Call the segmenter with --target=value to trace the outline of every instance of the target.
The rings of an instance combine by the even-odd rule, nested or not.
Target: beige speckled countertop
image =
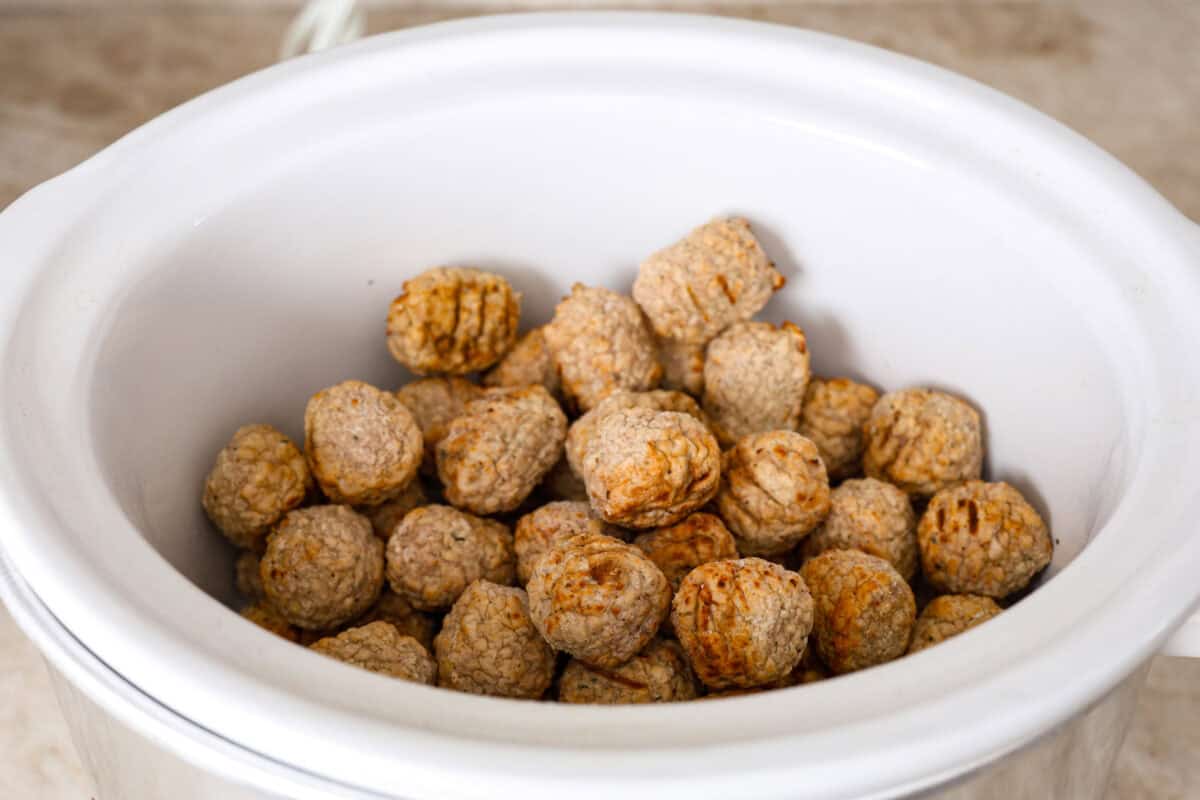
[[[1200,221],[1200,0],[840,0],[713,4],[683,2],[665,4],[688,10],[744,16],[824,30],[900,51],[955,69],[1030,102],[1092,138],[1139,172],[1191,217]],[[146,119],[209,88],[270,63],[296,2],[277,0],[0,0],[0,208],[26,189],[76,163]],[[60,717],[40,658],[9,617],[0,609],[0,799],[83,800],[92,794]],[[1182,800],[1200,797],[1200,662],[1160,658],[1155,662],[1106,800]],[[516,7],[496,0],[407,3],[378,0],[371,4],[371,30],[382,31],[435,20]],[[656,6],[654,0],[599,5]],[[106,800],[160,800],[156,798],[102,798]],[[554,7],[534,1],[526,7]]]

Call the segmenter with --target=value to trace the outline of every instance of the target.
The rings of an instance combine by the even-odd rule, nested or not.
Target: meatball
[[[801,570],[812,594],[815,605],[814,637],[816,649],[823,663],[835,674],[843,674],[884,663],[900,657],[907,649],[916,613],[914,596],[908,584],[887,561],[855,550],[830,550],[807,562]]]
[[[555,359],[546,342],[543,329],[539,327],[524,334],[509,353],[483,377],[483,385],[491,387],[501,387],[516,388],[539,383],[552,395],[557,397],[561,391],[561,384]]]
[[[260,549],[268,530],[289,511],[299,506],[312,486],[312,478],[304,456],[291,440],[270,425],[256,424],[239,428],[230,441],[218,454],[215,464],[205,482],[202,504],[210,520],[236,546],[247,549]]]
[[[663,369],[661,384],[664,389],[684,392],[697,397],[701,396],[704,384],[704,373],[705,355],[707,343],[697,344],[655,337],[656,352],[658,360]]]
[[[444,505],[430,505],[415,510],[406,516],[386,546],[387,578],[392,589],[410,601],[416,609],[435,610],[449,608],[470,583],[481,578],[500,584],[511,584],[515,575],[515,559],[511,533],[502,523],[481,518]]]
[[[622,410],[641,408],[659,411],[670,411],[688,414],[707,425],[707,419],[694,399],[685,394],[675,391],[655,390],[644,392],[619,391],[610,395],[574,422],[569,428],[566,441],[566,455],[569,463],[576,474],[582,474],[583,457],[601,421],[610,414]]]
[[[810,377],[810,359],[805,335],[800,328],[787,321],[778,327],[767,322],[745,322],[732,326],[709,344],[704,371],[703,408],[711,419],[714,431],[723,446],[729,446],[748,434],[775,430],[796,430],[800,420],[805,393]]]
[[[502,276],[470,268],[440,267],[428,270],[403,284],[403,293],[392,302],[387,318],[387,340],[389,349],[394,358],[418,375],[443,374],[461,375],[486,369],[496,363],[512,348],[517,336],[520,311],[520,296]]]
[[[773,293],[784,285],[785,279],[775,268],[752,233],[749,223],[744,218],[714,220],[694,230],[679,242],[650,256],[641,264],[633,288],[633,296],[647,315],[656,334],[662,337],[695,344],[704,344],[731,325],[751,318],[765,305]]]
[[[830,510],[830,491],[824,466],[814,443],[795,432],[778,430],[749,435],[741,439],[724,455],[720,490],[716,496],[716,507],[736,538],[739,551],[744,555],[777,555],[789,550],[825,520]]]
[[[591,666],[577,659],[569,661],[559,681],[558,698],[560,702],[580,704],[629,704],[685,701],[695,699],[698,693],[696,681],[679,644],[656,638],[641,652],[624,664],[609,669]]]
[[[813,622],[813,600],[800,575],[758,558],[709,562],[696,568],[684,578],[673,600],[671,619],[677,637],[699,679],[713,689],[755,687],[785,678],[801,660]]]
[[[831,492],[830,512],[823,525],[803,542],[803,556],[810,559],[830,549],[855,549],[887,560],[906,581],[912,581],[917,573],[918,557],[915,514],[908,496],[896,486],[868,478],[846,481]]]
[[[910,389],[884,394],[875,405],[864,429],[866,444],[863,463],[867,476],[891,482],[915,497],[928,497],[945,488],[981,477],[983,448],[980,416],[967,403],[946,393],[927,389]]]
[[[878,392],[870,386],[844,378],[825,379],[815,378],[810,381],[805,396],[798,431],[816,444],[831,480],[838,481],[861,474],[864,444],[863,429],[879,396]]]
[[[249,551],[242,551],[235,562],[235,584],[238,591],[241,595],[252,602],[262,600],[265,596],[260,571],[260,558],[256,553]]]
[[[674,524],[711,500],[717,490],[720,477],[720,452],[716,440],[703,424],[690,415],[674,412],[658,412],[647,409],[630,409],[609,414],[599,423],[583,458],[582,475],[593,507],[604,520],[624,527],[647,528]]]
[[[738,558],[738,553],[732,536],[718,516],[698,511],[675,525],[656,529],[638,536],[634,542],[662,571],[672,586],[673,591],[677,591],[683,578],[697,566],[711,562]]]
[[[942,595],[931,601],[920,614],[914,626],[912,639],[907,652],[911,654],[940,643],[984,622],[1000,614],[1002,610],[992,598],[978,595]]]
[[[557,501],[545,505],[521,517],[515,526],[514,545],[517,562],[516,566],[518,581],[526,585],[532,572],[533,565],[545,552],[558,543],[580,533],[613,534],[615,530],[601,522],[587,502]]]
[[[968,481],[964,484],[938,492],[930,502],[918,525],[918,541],[925,578],[934,588],[943,593],[966,593],[1001,598],[1025,588],[1033,577],[1051,562],[1053,543],[1044,521],[1015,488],[1003,482]]]
[[[516,389],[492,389],[480,399],[468,404],[464,414],[450,423],[445,437],[437,447],[438,474],[445,488],[445,497],[451,504],[478,514],[489,514],[514,510],[527,498],[562,455],[567,426],[566,418],[559,406],[542,386],[534,385]]]
[[[432,377],[419,379],[400,388],[396,393],[397,397],[413,415],[422,432],[424,447],[424,455],[421,466],[424,473],[431,475],[436,474],[436,446],[445,437],[450,422],[462,414],[468,403],[480,397],[483,392],[478,386],[461,377]]]
[[[653,340],[637,305],[629,298],[607,289],[575,284],[569,296],[559,303],[553,320],[543,329],[546,341],[554,355],[564,394],[568,401],[581,411],[588,411],[608,395],[620,389],[642,391],[656,388],[663,372],[656,358]]]
[[[431,649],[437,624],[435,618],[429,614],[419,611],[404,597],[394,592],[389,588],[385,588],[376,602],[364,615],[355,621],[355,625],[360,627],[376,621],[382,621],[391,624],[403,635],[413,637],[427,649]]]
[[[416,508],[428,504],[429,500],[420,480],[413,480],[393,499],[376,506],[363,506],[356,510],[370,520],[375,534],[385,542],[389,539],[396,527],[406,514]]]
[[[627,662],[652,639],[666,616],[671,598],[670,585],[659,569],[639,550],[612,537],[586,532],[570,538],[551,549],[535,562],[527,588],[532,620],[543,637],[552,647],[598,667],[611,668]]]
[[[268,537],[267,548],[260,565],[260,574],[267,599],[291,625],[312,630],[324,630],[336,627],[361,615],[377,600],[383,585],[383,543],[374,536],[369,520],[344,506],[318,506],[289,512]]]
[[[456,601],[434,642],[440,686],[470,693],[515,698],[539,699],[553,682],[556,655],[541,637],[530,619],[528,598],[523,590],[479,580],[471,584]]]
[[[334,636],[320,639],[310,646],[311,650],[345,663],[377,673],[418,683],[433,685],[437,667],[427,650],[413,637],[401,634],[395,627],[385,621],[376,621],[359,627],[351,628]]]
[[[414,478],[422,458],[422,436],[414,417],[395,396],[360,381],[351,380],[318,392],[308,402],[305,414],[306,450],[311,470],[322,491],[332,502],[356,505],[376,505],[398,496]]]
[[[301,633],[268,604],[262,601],[257,601],[243,608],[239,615],[262,628],[292,642],[298,642]]]

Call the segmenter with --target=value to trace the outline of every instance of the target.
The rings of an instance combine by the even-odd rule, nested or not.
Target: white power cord
[[[366,13],[355,0],[310,0],[293,21],[286,32],[280,47],[279,58],[283,60],[308,52],[314,52],[362,38],[366,31]]]

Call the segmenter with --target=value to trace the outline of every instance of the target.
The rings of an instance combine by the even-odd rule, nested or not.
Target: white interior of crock
[[[96,449],[108,482],[129,518],[162,556],[204,590],[232,603],[231,550],[206,522],[199,505],[200,486],[216,452],[239,425],[267,421],[300,438],[304,402],[316,389],[353,377],[393,389],[408,378],[383,345],[385,309],[406,278],[431,265],[476,265],[502,272],[524,294],[523,322],[541,324],[574,280],[627,291],[639,260],[713,215],[747,215],[789,282],[764,311],[766,319],[795,321],[808,332],[817,375],[851,375],[887,390],[919,384],[947,389],[969,398],[986,415],[987,475],[1015,483],[1051,523],[1057,547],[1052,572],[1079,553],[1118,496],[1130,455],[1124,392],[1102,332],[1118,323],[1104,319],[1093,258],[1071,231],[1005,186],[988,185],[952,156],[891,131],[869,130],[828,108],[810,113],[806,124],[747,115],[717,100],[582,96],[476,99],[399,123],[378,106],[370,123],[297,150],[284,148],[230,182],[226,195],[193,210],[194,225],[162,231],[138,270],[141,277],[113,309],[94,373],[93,414]],[[614,115],[633,121],[617,130],[603,122]]]

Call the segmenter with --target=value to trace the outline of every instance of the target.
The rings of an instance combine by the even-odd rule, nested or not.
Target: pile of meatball
[[[578,703],[666,702],[784,688],[868,668],[930,647],[998,615],[1052,559],[1052,538],[1037,511],[1008,483],[982,481],[983,443],[979,413],[960,397],[923,387],[882,393],[853,379],[812,377],[807,337],[797,324],[752,321],[785,282],[744,219],[718,219],[644,260],[629,294],[577,283],[546,325],[519,334],[520,296],[501,275],[468,268],[434,268],[406,282],[387,314],[387,345],[396,360],[420,377],[395,391],[352,380],[318,391],[306,404],[303,449],[270,424],[247,425],[219,453],[204,488],[203,507],[218,530],[240,550],[235,575],[249,621],[326,656],[385,675],[477,694]]]

